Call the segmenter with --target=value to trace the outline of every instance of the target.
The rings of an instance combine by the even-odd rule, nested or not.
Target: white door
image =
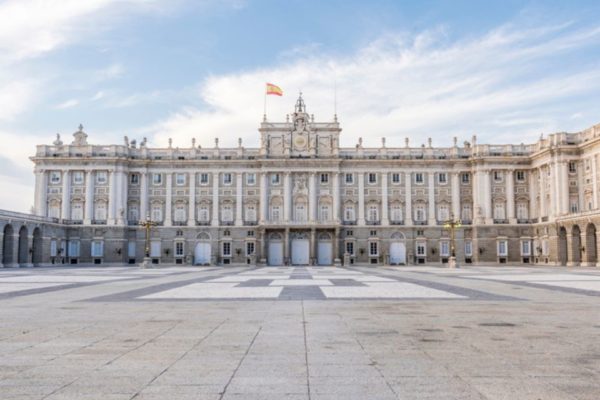
[[[392,242],[390,246],[390,264],[406,264],[406,253],[405,244],[401,242]]]
[[[195,265],[203,265],[210,264],[211,260],[211,247],[209,242],[198,242],[195,247],[194,260]]]
[[[292,242],[292,265],[309,265],[309,239],[293,239]]]
[[[318,265],[332,265],[332,245],[331,241],[320,241],[318,244]]]
[[[278,266],[283,265],[283,242],[279,241],[270,241],[268,248],[268,264],[272,266]]]

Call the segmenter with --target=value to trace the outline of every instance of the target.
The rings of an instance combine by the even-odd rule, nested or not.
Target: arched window
[[[83,220],[83,203],[79,201],[75,202],[73,202],[71,206],[71,214],[70,219],[73,220],[78,221]]]
[[[463,204],[461,212],[461,219],[467,221],[471,221],[472,219],[472,209],[471,204]]]
[[[152,206],[151,217],[152,221],[157,222],[162,222],[163,218],[162,207],[162,205],[158,204],[153,204]]]
[[[414,210],[414,215],[415,221],[419,222],[423,222],[427,220],[426,209],[425,205],[421,203],[420,204],[416,204]]]
[[[450,219],[449,212],[449,206],[446,204],[440,204],[438,207],[438,220],[441,221],[446,221]]]
[[[402,208],[400,204],[393,204],[391,208],[391,221],[396,222],[402,221],[403,219],[402,212]]]
[[[48,216],[52,218],[60,218],[60,203],[57,201],[52,201],[49,203],[48,210]]]
[[[329,205],[322,205],[320,211],[320,220],[323,221],[329,221],[330,217],[330,209]]]
[[[529,217],[528,207],[528,203],[524,201],[521,201],[517,203],[517,219],[522,220],[527,220]]]
[[[344,209],[344,220],[347,221],[355,221],[355,210],[354,205],[346,205]]]
[[[137,205],[136,204],[132,204],[129,206],[128,215],[128,220],[133,222],[139,220],[139,210]]]
[[[233,221],[233,212],[232,207],[230,204],[227,204],[223,205],[221,210],[222,220],[224,222],[229,222]]]
[[[370,221],[375,222],[379,220],[378,206],[374,204],[370,204],[368,210],[368,221]]]
[[[246,221],[250,221],[252,222],[256,221],[256,209],[255,205],[247,205],[246,208]]]
[[[494,205],[494,219],[500,220],[504,220],[505,218],[505,207],[503,202],[496,202]]]
[[[107,206],[106,202],[102,201],[95,203],[94,218],[96,220],[102,221],[106,220],[106,212]]]
[[[203,222],[205,222],[209,221],[210,217],[209,207],[208,206],[203,204],[198,207],[198,221]]]
[[[186,220],[186,214],[185,205],[183,204],[178,204],[175,206],[174,215],[174,221],[177,222],[185,222]]]

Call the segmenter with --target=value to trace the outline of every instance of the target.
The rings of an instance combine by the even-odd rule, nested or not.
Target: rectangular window
[[[392,173],[392,183],[397,184],[401,183],[400,182],[400,174],[398,173]]]
[[[106,171],[97,171],[96,174],[96,183],[100,185],[106,184],[108,180],[108,175]]]
[[[150,256],[153,257],[160,257],[161,255],[161,242],[159,241],[153,241],[151,242],[150,251]]]
[[[467,257],[471,257],[472,255],[472,242],[470,241],[465,241],[464,246],[464,250],[466,258]]]
[[[182,257],[184,254],[184,243],[182,242],[176,242],[175,245],[175,256],[178,257]]]
[[[378,256],[378,243],[376,242],[370,242],[369,245],[369,255],[372,256]]]
[[[275,173],[271,175],[271,183],[274,185],[278,185],[280,182],[280,175],[277,173]]]
[[[78,185],[80,185],[84,183],[84,175],[82,171],[74,171],[73,174],[73,184]]]
[[[354,242],[346,242],[346,254],[347,252],[350,256],[354,256]]]
[[[468,173],[462,173],[461,176],[461,182],[464,184],[469,184],[470,182],[470,174]]]
[[[373,184],[377,182],[377,174],[375,173],[369,173],[368,176],[368,182],[371,184]]]
[[[503,176],[501,171],[494,171],[493,173],[493,177],[495,182],[501,182],[503,180]]]
[[[353,174],[351,173],[346,173],[345,176],[345,180],[346,184],[353,184],[354,180],[353,179]]]
[[[223,242],[222,247],[222,256],[226,257],[231,256],[231,242]]]
[[[200,176],[200,184],[203,185],[207,185],[209,181],[209,177],[208,173],[201,173]]]
[[[131,174],[130,177],[130,182],[132,185],[136,185],[139,184],[139,174]]]
[[[522,256],[530,256],[531,254],[531,248],[530,241],[528,240],[523,240],[521,243],[521,252]]]
[[[246,176],[246,184],[249,185],[255,185],[256,183],[256,174],[254,173],[247,173]]]
[[[447,182],[447,174],[445,173],[439,173],[438,176],[438,183],[442,184],[446,184]]]
[[[60,183],[61,179],[61,173],[58,171],[51,171],[50,174],[50,181],[52,184],[56,184]]]
[[[103,241],[92,241],[91,248],[91,256],[94,257],[102,257],[103,255]]]
[[[325,184],[329,182],[329,174],[325,173],[321,173],[323,174],[320,174],[320,182],[323,184]]]
[[[424,178],[423,173],[415,173],[415,183],[420,184],[422,184],[424,182]]]
[[[79,240],[72,240],[68,241],[68,256],[71,257],[79,257],[80,255],[80,244]]]
[[[449,246],[449,242],[445,241],[441,241],[440,244],[440,254],[442,257],[446,257],[450,255]]]
[[[499,240],[501,241],[498,241],[497,249],[498,253],[498,256],[507,256],[507,241],[503,240]]]
[[[524,182],[525,180],[525,171],[516,171],[516,180],[519,182]]]
[[[254,254],[255,252],[255,242],[247,242],[246,245],[246,255],[249,256]]]
[[[230,185],[232,182],[232,174],[230,173],[223,173],[223,184],[226,185]]]
[[[426,243],[420,242],[416,244],[416,255],[422,257],[426,255],[426,248],[425,244]]]
[[[571,173],[573,174],[577,172],[577,163],[575,162],[569,162],[568,165],[569,173]]]
[[[179,173],[177,173],[176,176],[176,185],[180,186],[185,185],[185,174]]]
[[[152,181],[154,185],[158,185],[162,184],[162,174],[158,173],[154,173],[153,175],[153,179]]]

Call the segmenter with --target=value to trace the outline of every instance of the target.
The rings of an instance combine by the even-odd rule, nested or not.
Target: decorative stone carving
[[[87,141],[87,136],[88,136],[83,130],[83,126],[84,125],[80,124],[77,131],[73,134],[74,138],[74,140],[71,145],[78,146],[84,146],[88,144]]]

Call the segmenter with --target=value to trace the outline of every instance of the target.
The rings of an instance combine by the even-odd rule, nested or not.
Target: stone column
[[[145,220],[149,214],[148,203],[148,185],[149,173],[145,172],[142,172],[140,178],[141,179],[140,186],[140,220]]]
[[[560,211],[562,207],[561,200],[561,196],[557,193],[560,188],[559,181],[560,177],[559,164],[556,160],[550,165],[551,169],[550,190],[552,200],[552,204],[551,215],[555,218],[560,215]]]
[[[405,172],[404,176],[405,176],[405,226],[413,226],[412,203],[412,177],[410,172]]]
[[[451,186],[452,208],[453,219],[461,219],[460,206],[460,189],[459,172],[452,172],[451,175]]]
[[[583,212],[585,209],[584,183],[584,164],[581,160],[577,164],[577,171],[578,193],[578,212]],[[600,237],[600,235],[596,236]]]
[[[284,233],[284,242],[283,244],[284,248],[284,252],[283,257],[284,257],[283,261],[284,265],[288,265],[291,264],[290,255],[290,245],[289,234],[290,232],[289,227],[286,227]]]
[[[316,244],[316,233],[314,228],[311,229],[310,238],[310,251],[309,249],[310,254],[309,258],[309,262],[310,266],[315,264],[316,252],[315,248]]]
[[[535,218],[539,218],[539,212],[537,204],[536,206],[537,188],[537,179],[535,175],[535,169],[530,169],[528,178],[529,188],[529,218],[531,219]]]
[[[593,209],[597,209],[598,207],[598,181],[597,172],[596,157],[594,154],[591,158],[592,172],[593,195]]]
[[[484,193],[484,208],[486,223],[491,224],[493,223],[492,216],[492,204],[491,181],[491,170],[484,170],[482,174]]]
[[[546,200],[546,181],[547,173],[545,168],[541,168],[537,171],[539,171],[539,184],[540,188],[539,192],[540,200],[540,211],[539,218],[540,216],[539,222],[543,222],[541,220],[542,217],[546,217],[548,216]]]
[[[309,186],[308,190],[309,196],[309,220],[311,223],[317,221],[317,212],[316,214],[317,206],[316,179],[314,171],[309,174]]]
[[[436,225],[435,199],[435,181],[434,183],[435,173],[433,172],[428,172],[428,225]]]
[[[211,226],[220,226],[219,215],[219,172],[213,172],[212,177],[212,219]]]
[[[90,225],[93,219],[94,205],[94,171],[88,170],[85,175],[85,203],[84,224]]]
[[[474,169],[472,173],[472,197],[473,205],[472,216],[473,224],[479,224],[483,223],[482,219],[483,215],[481,196],[481,178],[480,173],[478,169]],[[479,213],[481,209],[481,214]]]
[[[506,170],[506,191],[507,213],[507,218],[509,223],[512,224],[516,223],[515,210],[515,206],[514,183],[514,170]]]
[[[165,211],[164,226],[172,226],[172,181],[173,173],[169,170],[166,175],[166,186]]]
[[[117,225],[125,225],[125,217],[127,206],[128,191],[127,180],[127,174],[124,170],[117,173],[117,181],[119,186],[119,190],[117,191],[116,214],[117,221]]]
[[[243,173],[239,172],[236,175],[236,203],[235,226],[243,226],[243,214],[242,210],[243,202]]]
[[[381,175],[382,185],[381,190],[382,188],[382,196],[381,225],[385,226],[389,225],[388,198],[388,173],[384,171]]]
[[[64,221],[64,219],[70,219],[70,175],[69,170],[65,170],[62,177],[63,181],[62,184],[62,191],[61,212],[61,217]]]
[[[188,215],[187,226],[195,226],[196,216],[195,218],[195,213],[196,205],[195,207],[196,199],[196,176],[195,172],[189,172],[189,182]]]
[[[357,223],[360,227],[365,225],[365,200],[364,195],[365,197],[364,180],[364,173],[362,172],[357,173],[358,185],[358,219]]]
[[[340,174],[337,172],[333,172],[333,208],[332,213],[333,211],[332,219],[335,223],[339,223],[340,219],[340,185],[339,187]]]
[[[561,214],[564,215],[569,213],[569,205],[570,201],[569,194],[569,181],[568,162],[562,162],[558,165],[560,165],[560,184],[559,191],[562,198]]]
[[[283,210],[284,214],[283,218],[285,223],[291,222],[291,183],[290,185],[291,176],[289,171],[284,171],[283,190]]]
[[[36,172],[35,200],[35,211],[36,215],[41,216],[47,216],[47,172],[42,169],[37,169]]]
[[[268,217],[268,194],[267,179],[267,175],[264,171],[260,175],[260,223],[263,224],[267,222],[269,218]],[[266,242],[266,236],[264,241]]]
[[[109,195],[108,214],[107,225],[114,225],[116,222],[115,216],[116,208],[115,201],[116,203],[116,193],[117,189],[116,182],[116,175],[114,170],[110,170],[109,179]]]

